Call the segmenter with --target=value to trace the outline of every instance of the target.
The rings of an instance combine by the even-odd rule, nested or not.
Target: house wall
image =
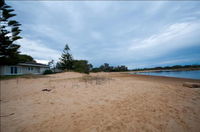
[[[12,65],[14,66],[0,66],[0,75],[21,75],[22,74],[21,69],[21,67],[19,66]],[[16,67],[17,69],[17,74],[14,74],[16,73],[11,74],[11,67]]]
[[[0,66],[0,75],[4,75],[5,70],[5,66]]]
[[[15,75],[30,74],[42,74],[45,70],[49,69],[44,67],[29,66],[18,66],[14,65],[16,66],[12,65],[14,66],[0,66],[0,75]],[[11,67],[17,67],[17,73],[11,73]]]
[[[21,66],[22,73],[25,74],[40,74],[40,67],[26,66]]]
[[[50,68],[42,67],[40,69],[40,73],[45,73],[43,72],[49,69]]]

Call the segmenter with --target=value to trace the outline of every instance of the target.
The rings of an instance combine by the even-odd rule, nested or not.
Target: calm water
[[[174,77],[183,78],[200,79],[200,70],[196,70],[194,71],[163,71],[159,72],[161,71],[157,72],[140,72],[135,74],[149,75],[162,76]]]

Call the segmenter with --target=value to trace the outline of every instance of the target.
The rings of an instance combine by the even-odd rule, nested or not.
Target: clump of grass
[[[0,76],[0,80],[6,80],[10,79],[23,78],[30,79],[43,78],[46,76],[42,75],[37,75],[31,74],[27,74],[25,75],[6,75]]]
[[[42,75],[28,74],[20,76],[22,78],[31,79],[44,78],[47,76]]]
[[[101,76],[95,76],[85,75],[87,76],[83,76],[81,79],[82,82],[83,80],[83,82],[92,84],[95,83],[96,85],[100,85],[109,80],[110,80],[112,79],[107,77]]]
[[[1,75],[0,78],[0,80],[5,80],[17,78],[23,76],[21,75]]]

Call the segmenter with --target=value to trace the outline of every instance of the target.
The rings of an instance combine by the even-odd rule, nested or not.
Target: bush
[[[44,75],[49,74],[53,74],[52,70],[45,70],[43,74]]]
[[[76,72],[84,73],[89,74],[91,67],[92,67],[90,63],[89,65],[87,60],[74,60],[73,63],[73,70]]]

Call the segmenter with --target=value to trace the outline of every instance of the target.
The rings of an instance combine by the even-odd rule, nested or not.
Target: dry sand
[[[164,77],[159,77],[140,75],[129,75],[121,73],[99,73],[91,74],[92,77],[87,77],[83,74],[68,72],[69,73],[64,73],[35,78],[22,78],[6,80],[1,80],[1,110],[0,114],[1,124],[1,132],[83,132],[96,132],[100,131],[127,132],[141,132],[145,131],[152,132],[200,132],[200,88],[188,88],[183,86],[183,83],[188,82],[200,82],[199,80],[180,79]],[[41,91],[44,89],[52,90],[50,91]]]

